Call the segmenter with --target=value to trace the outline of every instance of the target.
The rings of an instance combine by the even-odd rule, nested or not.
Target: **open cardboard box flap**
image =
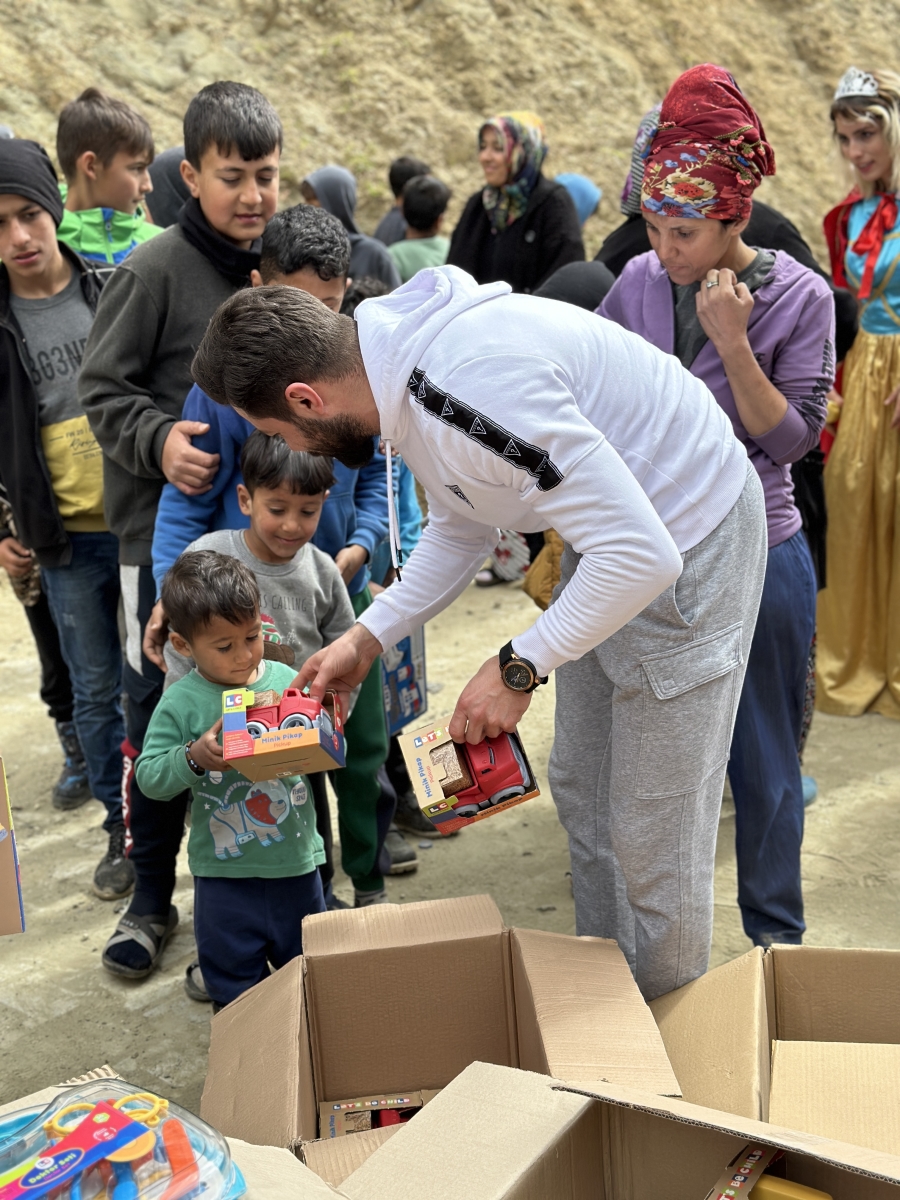
[[[611,942],[504,928],[500,914],[490,897],[476,896],[399,906],[388,905],[317,915],[304,920],[304,956],[250,991],[213,1019],[208,1073],[201,1106],[203,1116],[232,1137],[291,1146],[317,1137],[316,1104],[410,1089],[442,1089],[474,1060],[529,1068],[576,1080],[604,1078],[680,1094],[657,1029],[618,948]]]
[[[576,1089],[543,1076],[475,1062],[340,1185],[349,1200],[533,1200],[643,1200],[701,1200],[732,1158],[751,1142],[787,1150],[786,1172],[789,1179],[826,1191],[837,1200],[883,1200],[900,1195],[900,1158],[870,1151],[622,1087],[605,1084]]]
[[[900,1045],[900,950],[834,949],[777,945],[764,952],[756,949],[650,1004],[686,1100],[761,1120],[768,1120],[772,1084],[770,1063],[772,1042],[843,1043],[879,1043]],[[848,1105],[838,1104],[827,1128],[839,1132],[843,1141],[852,1141],[859,1131]],[[874,1096],[887,1084],[885,1069],[877,1067],[877,1057],[869,1061],[867,1087]],[[816,1052],[812,1046],[806,1053],[806,1070]],[[856,1056],[857,1068],[862,1069],[864,1057]],[[846,1119],[839,1125],[841,1111]]]
[[[402,1129],[401,1124],[357,1132],[344,1137],[320,1139],[303,1143],[302,1156],[304,1163],[331,1187],[339,1187],[343,1181],[367,1161],[369,1157]]]

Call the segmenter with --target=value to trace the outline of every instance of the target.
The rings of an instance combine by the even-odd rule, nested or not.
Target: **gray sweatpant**
[[[690,981],[707,970],[712,933],[714,855],[724,779],[737,707],[764,582],[767,542],[764,496],[755,470],[748,464],[747,484],[734,508],[715,530],[683,556],[684,568],[679,579],[624,627],[579,660],[558,668],[555,737],[549,772],[551,790],[570,843],[577,933],[617,940],[645,997],[650,1000]],[[579,556],[566,545],[558,594],[575,572]]]

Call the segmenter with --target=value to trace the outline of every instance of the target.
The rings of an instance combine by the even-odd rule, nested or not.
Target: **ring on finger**
[[[714,279],[706,279],[706,285],[707,289],[719,286],[719,282],[718,278]]]

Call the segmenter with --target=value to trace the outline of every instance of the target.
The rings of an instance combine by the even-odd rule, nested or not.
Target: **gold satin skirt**
[[[830,714],[856,716],[871,710],[900,720],[900,448],[900,430],[890,428],[894,407],[883,403],[900,379],[900,335],[874,335],[861,330],[844,363],[844,405],[824,477],[828,517],[827,586],[818,597],[817,708]]]

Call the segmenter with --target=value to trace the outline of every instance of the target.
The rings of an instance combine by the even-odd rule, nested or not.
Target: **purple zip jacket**
[[[826,398],[834,379],[834,301],[826,281],[785,253],[777,250],[772,273],[753,293],[754,305],[748,324],[748,339],[762,371],[788,402],[788,410],[780,422],[768,432],[750,438],[741,422],[721,358],[710,340],[705,343],[689,369],[708,386],[725,412],[760,477],[765,493],[769,547],[781,544],[801,528],[801,517],[794,502],[790,465],[817,445],[826,415]],[[669,280],[654,251],[632,258],[596,312],[641,336],[666,353],[673,353],[675,334],[673,291]]]

